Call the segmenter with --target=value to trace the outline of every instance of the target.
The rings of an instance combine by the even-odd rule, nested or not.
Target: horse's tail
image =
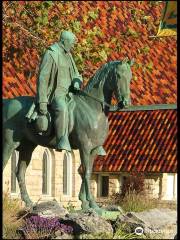
[[[18,119],[18,114],[22,109],[23,108],[21,100],[18,98],[14,98],[10,99],[3,99],[3,123],[4,123],[8,120],[13,119],[16,123],[16,119]]]
[[[3,107],[6,103],[7,105],[7,103],[9,99],[7,99],[3,98]]]
[[[6,120],[7,112],[8,104],[10,99],[3,99],[2,103],[3,111],[3,123],[5,118]]]

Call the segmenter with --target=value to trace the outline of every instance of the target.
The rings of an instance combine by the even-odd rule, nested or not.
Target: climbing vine
[[[134,3],[130,1],[127,8],[126,3],[118,1],[28,1],[3,1],[3,60],[5,65],[11,64],[18,73],[24,74],[25,79],[30,79],[37,74],[40,57],[46,48],[51,44],[59,39],[60,32],[65,29],[74,32],[78,39],[78,43],[74,50],[73,54],[79,70],[87,83],[90,76],[105,62],[111,60],[116,60],[125,56],[137,59],[138,70],[142,63],[140,59],[141,56],[149,53],[150,49],[146,48],[138,51],[132,49],[132,54],[125,46],[127,38],[131,40],[138,38],[146,34],[155,33],[160,15],[157,4],[151,6],[152,12],[158,15],[154,15],[142,8],[142,3],[138,1],[139,9],[134,9]],[[152,69],[152,63],[147,63],[144,69],[148,71]],[[119,13],[119,9],[124,5],[124,17]],[[119,29],[115,27],[118,23]]]

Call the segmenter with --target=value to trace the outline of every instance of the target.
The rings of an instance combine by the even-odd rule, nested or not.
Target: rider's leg
[[[67,104],[65,101],[65,97],[61,97],[55,98],[52,103],[52,108],[54,111],[54,118],[55,116],[54,122],[56,137],[56,149],[59,150],[64,150],[71,151],[71,149],[68,137],[68,111]]]

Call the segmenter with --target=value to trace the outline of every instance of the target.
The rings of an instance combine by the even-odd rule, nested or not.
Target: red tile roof
[[[101,50],[98,46],[104,45],[104,47],[109,46],[111,51],[108,55],[107,61],[121,59],[127,56],[135,59],[136,65],[132,66],[133,78],[131,85],[131,97],[133,105],[163,104],[176,103],[177,97],[176,91],[177,89],[177,78],[176,74],[177,68],[177,62],[176,37],[165,37],[154,39],[148,36],[156,34],[164,5],[164,2],[146,1],[74,1],[66,3],[55,2],[49,12],[49,22],[55,15],[59,18],[63,26],[69,25],[67,23],[78,20],[83,29],[77,34],[80,45],[86,37],[89,30],[99,26],[104,36],[94,36],[92,39],[96,52]],[[13,31],[6,26],[3,29],[3,37],[4,41],[3,48],[3,97],[8,98],[21,95],[34,95],[36,90],[36,68],[39,64],[39,56],[34,42],[38,40],[32,39],[32,47],[28,47],[28,40],[26,34],[19,29]],[[93,54],[90,60],[85,59],[85,70],[81,73],[87,80],[104,62],[93,63]],[[33,14],[39,15],[37,7],[42,2],[33,2],[32,7]],[[99,17],[94,19],[88,13],[98,10]],[[69,14],[65,17],[61,14],[69,6]],[[112,41],[113,37],[118,39],[117,44]],[[42,30],[49,32],[49,28],[47,24],[47,29]],[[29,17],[30,23],[33,17]],[[59,38],[59,31],[56,37]],[[58,39],[51,39],[52,42]],[[83,19],[88,18],[87,22]],[[24,25],[29,23],[25,23],[21,20]],[[19,30],[22,34],[18,35]],[[22,52],[22,56],[18,53]],[[18,16],[18,9],[16,11]]]
[[[142,111],[110,113],[108,118],[110,126],[108,137],[104,145],[107,154],[104,158],[99,156],[95,159],[93,169],[94,172],[127,172],[132,171],[155,172],[177,172],[177,111],[174,109],[165,110],[154,110]]]

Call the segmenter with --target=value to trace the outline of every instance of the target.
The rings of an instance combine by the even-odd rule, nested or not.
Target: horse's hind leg
[[[3,171],[5,167],[12,154],[14,150],[18,147],[19,143],[15,143],[11,142],[12,143],[5,141],[3,143]]]
[[[95,155],[90,154],[88,150],[86,149],[80,149],[80,154],[83,171],[81,175],[82,179],[81,190],[80,188],[79,198],[82,202],[82,209],[86,210],[87,209],[91,207],[93,207],[89,204],[93,202],[93,197],[90,190],[90,180],[92,171],[92,167],[94,156]]]
[[[16,175],[18,182],[20,190],[21,195],[21,199],[25,202],[26,206],[32,206],[33,202],[30,200],[26,187],[25,180],[25,176],[26,170],[30,162],[33,150],[37,146],[31,143],[28,143],[28,144],[21,146],[20,145],[19,154],[19,159],[16,171]]]
[[[89,177],[90,179],[89,172],[89,168],[90,164],[89,159],[89,151],[86,149],[83,148],[78,150],[80,150],[80,155],[82,167],[82,171],[81,176],[82,180],[81,187],[79,194],[79,198],[82,202],[81,207],[83,210],[90,209],[89,202],[88,196],[90,195],[89,188]]]

